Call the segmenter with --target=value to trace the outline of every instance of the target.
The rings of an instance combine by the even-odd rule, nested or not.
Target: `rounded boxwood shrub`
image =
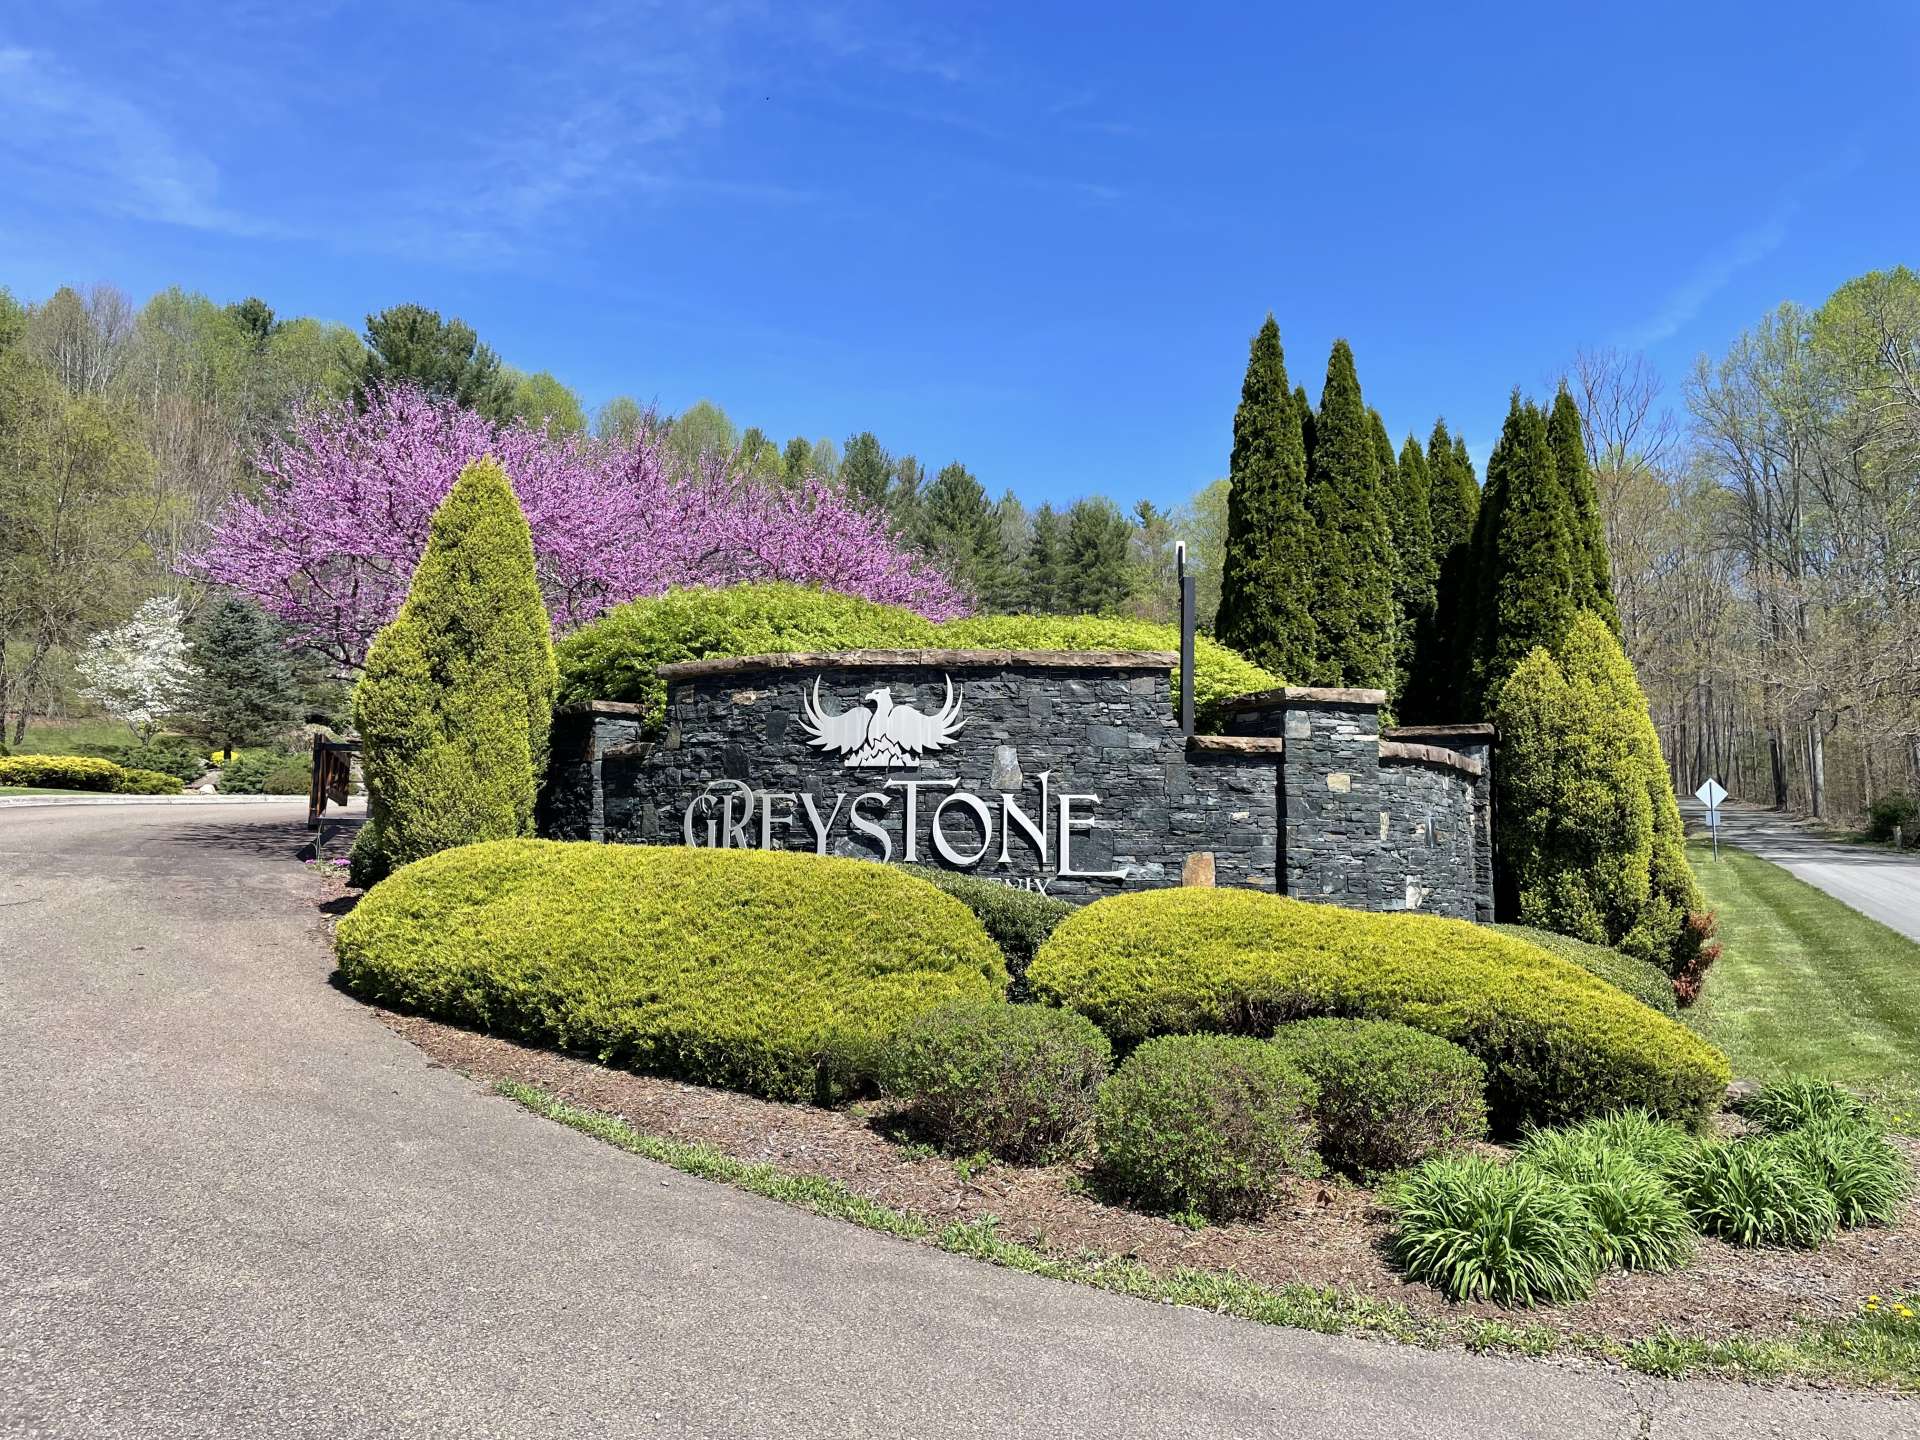
[[[1313,1082],[1277,1047],[1251,1038],[1222,1036],[1170,1036],[1142,1043],[1102,1087],[1096,1103],[1095,1126],[1102,1171],[1115,1191],[1134,1203],[1153,1209],[1218,1219],[1259,1215],[1279,1195],[1287,1173],[1318,1173],[1311,1108],[1316,1098]]]
[[[1487,1066],[1489,1115],[1497,1129],[1558,1122],[1633,1106],[1694,1126],[1718,1107],[1731,1074],[1725,1057],[1694,1033],[1539,948],[1468,923],[1425,916],[1360,912],[1245,890],[1184,887],[1114,896],[1082,908],[1056,928],[1028,972],[1036,997],[1082,1011],[1121,1046],[1156,1034],[1206,1031],[1268,1034],[1278,1022],[1321,1015],[1397,1020],[1459,1044]]]
[[[1889,1225],[1897,1219],[1911,1186],[1911,1174],[1902,1156],[1875,1127],[1829,1117],[1813,1121],[1779,1137],[1779,1145],[1822,1184],[1835,1200],[1840,1226]]]
[[[1819,1178],[1780,1137],[1770,1136],[1703,1145],[1673,1177],[1676,1189],[1699,1230],[1737,1245],[1815,1248],[1834,1234],[1840,1221],[1836,1200]]]
[[[1364,1177],[1399,1169],[1486,1137],[1485,1065],[1454,1043],[1396,1022],[1323,1018],[1281,1025],[1273,1040],[1318,1086],[1315,1114],[1322,1158],[1335,1168]]]
[[[371,891],[339,925],[336,940],[341,979],[353,992],[371,1001],[596,1057],[605,1063],[788,1099],[834,1100],[871,1090],[886,1041],[903,1023],[949,1000],[997,998],[1007,985],[1001,956],[966,907],[892,866],[799,854],[513,840],[459,847],[403,867]]]
[[[947,1003],[907,1021],[889,1044],[882,1071],[882,1090],[906,1101],[913,1119],[952,1150],[967,1153],[985,1151],[1016,1163],[1047,1163],[1081,1153],[1090,1134],[1095,1096],[1112,1063],[1109,1042],[1091,1023],[1075,1013],[1033,1005],[1009,1005],[995,1000]]]
[[[1489,928],[1535,945],[1571,962],[1669,1017],[1677,1017],[1678,1011],[1672,978],[1657,966],[1614,949],[1531,926],[1502,923]]]
[[[1523,1162],[1506,1165],[1481,1157],[1444,1157],[1431,1160],[1401,1179],[1388,1198],[1398,1222],[1391,1250],[1393,1262],[1408,1278],[1432,1285],[1453,1300],[1489,1300],[1507,1304],[1564,1303],[1590,1294],[1600,1263],[1592,1241],[1592,1220],[1579,1198],[1559,1180]]]
[[[927,866],[904,867],[968,906],[1001,949],[1012,978],[1012,997],[1026,999],[1025,975],[1036,952],[1057,925],[1077,907],[1067,901],[974,876]]]
[[[1685,1208],[1661,1174],[1576,1128],[1535,1133],[1521,1150],[1520,1160],[1560,1180],[1583,1202],[1593,1222],[1593,1242],[1600,1264],[1631,1270],[1671,1270],[1686,1262],[1694,1250],[1694,1228]]]
[[[1857,1124],[1869,1122],[1871,1109],[1860,1096],[1833,1082],[1816,1076],[1797,1074],[1767,1082],[1762,1088],[1739,1103],[1740,1112],[1769,1131],[1784,1132],[1818,1121],[1835,1120]]]

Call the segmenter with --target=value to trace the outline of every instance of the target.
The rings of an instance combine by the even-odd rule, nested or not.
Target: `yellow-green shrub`
[[[343,981],[366,999],[597,1057],[606,1063],[789,1099],[833,1100],[871,1089],[886,1041],[903,1022],[949,1000],[998,998],[1008,982],[1000,954],[966,906],[892,866],[799,854],[511,840],[464,846],[403,867],[367,895],[339,926],[336,945]]]
[[[560,697],[563,701],[612,700],[645,705],[656,724],[664,708],[665,686],[655,673],[659,665],[698,659],[763,654],[827,653],[868,648],[949,648],[965,650],[1141,650],[1178,652],[1177,626],[1089,616],[983,616],[936,625],[910,610],[790,583],[756,582],[721,588],[687,588],[617,606],[559,642]],[[1278,686],[1282,681],[1208,636],[1196,637],[1196,707],[1205,720],[1225,698]]]
[[[1218,1031],[1265,1035],[1285,1020],[1321,1014],[1395,1020],[1454,1041],[1487,1066],[1489,1109],[1497,1127],[1551,1123],[1633,1106],[1694,1125],[1719,1104],[1731,1074],[1725,1057],[1688,1030],[1572,965],[1530,945],[1465,922],[1408,914],[1370,914],[1244,890],[1180,888],[1113,896],[1081,909],[1055,930],[1027,972],[1037,998],[1082,1011],[1122,1046],[1163,1033]]]
[[[177,777],[153,771],[130,769],[100,757],[36,755],[0,756],[0,785],[127,794],[178,794],[183,787]]]
[[[1533,926],[1502,923],[1491,928],[1543,949],[1576,965],[1666,1015],[1678,1017],[1672,978],[1659,967],[1611,948]]]

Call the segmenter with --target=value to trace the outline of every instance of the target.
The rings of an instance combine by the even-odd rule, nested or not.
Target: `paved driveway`
[[[1834,896],[1851,907],[1916,940],[1920,940],[1920,852],[1909,851],[1898,854],[1888,849],[1823,841],[1789,819],[1774,812],[1729,803],[1722,808],[1722,840],[1783,866],[1797,877]],[[1689,820],[1700,823],[1703,807],[1691,801],[1682,807]]]
[[[916,1248],[678,1175],[541,1120],[427,1061],[325,983],[330,966],[312,878],[288,857],[303,838],[299,803],[214,812],[183,807],[55,808],[0,812],[0,1434],[80,1437],[537,1436],[1165,1436],[1414,1437],[1845,1436],[1892,1432],[1912,1411],[1898,1402],[1655,1382],[1635,1376],[1314,1336],[1109,1296]]]

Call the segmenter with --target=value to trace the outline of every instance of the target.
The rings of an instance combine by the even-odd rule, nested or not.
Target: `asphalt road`
[[[0,811],[0,1434],[88,1437],[477,1436],[1166,1436],[1413,1437],[1846,1436],[1892,1432],[1912,1411],[1900,1402],[1710,1384],[1676,1386],[1618,1372],[1443,1353],[1280,1330],[999,1271],[677,1175],[539,1119],[426,1060],[325,983],[330,966],[313,878],[289,857],[304,838],[299,803],[221,812],[169,806]]]
[[[1775,863],[1851,907],[1916,940],[1920,940],[1920,851],[1895,852],[1877,847],[1824,841],[1780,813],[1729,803],[1723,805],[1721,839]],[[1704,808],[1692,800],[1682,807],[1689,820],[1700,824]]]

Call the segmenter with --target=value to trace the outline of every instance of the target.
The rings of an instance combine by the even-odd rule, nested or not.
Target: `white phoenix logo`
[[[844,767],[918,768],[922,753],[943,749],[965,725],[951,679],[946,677],[946,700],[939,711],[930,716],[911,705],[896,705],[889,687],[882,686],[861,697],[867,706],[832,715],[821,707],[819,678],[815,680],[812,697],[802,694],[803,723],[811,746],[847,756]]]

